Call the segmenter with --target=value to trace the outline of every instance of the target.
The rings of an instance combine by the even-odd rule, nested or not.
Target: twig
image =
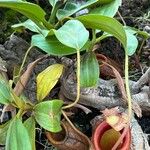
[[[119,11],[117,12],[122,21],[124,25],[125,27],[126,25],[126,23],[123,18]]]
[[[138,55],[137,53],[138,57],[139,59],[139,56],[141,53],[143,47],[145,43],[146,39],[143,39],[143,40],[138,51],[137,50]]]
[[[21,73],[24,65],[27,58],[27,56],[32,48],[34,47],[32,46],[30,46],[26,52],[21,65],[18,76],[20,78]]]
[[[21,94],[24,89],[24,88],[26,85],[28,81],[33,69],[37,64],[37,63],[47,57],[48,57],[48,55],[44,55],[43,57],[37,59],[33,62],[28,65],[27,69],[21,76],[14,89],[15,94],[18,96]]]
[[[133,86],[133,89],[139,89],[144,85],[149,82],[150,66],[148,69],[141,77]]]

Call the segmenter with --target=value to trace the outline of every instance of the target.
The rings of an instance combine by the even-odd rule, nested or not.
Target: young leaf
[[[61,117],[61,108],[63,104],[63,101],[61,100],[50,100],[52,101],[48,101],[42,102],[38,104],[34,107],[34,113],[36,121],[38,122],[40,126],[49,131],[53,132],[57,132],[61,131],[61,127],[60,123]]]
[[[6,150],[32,150],[32,148],[30,140],[28,133],[21,120],[22,119],[14,118],[11,122],[9,128],[7,132],[6,143]]]
[[[66,22],[62,27],[57,30],[54,31],[57,38],[61,43],[65,45],[76,49],[76,50],[80,50],[86,43],[87,42],[89,37],[89,33],[80,21],[76,20],[70,20]],[[83,34],[78,34],[81,33]]]
[[[32,150],[36,150],[35,145],[35,121],[33,117],[31,117],[27,119],[24,123],[24,125],[28,132],[28,135],[30,135],[30,139],[32,147]]]
[[[14,30],[18,31],[24,29],[24,28],[28,29],[33,32],[40,33],[41,33],[41,28],[40,28],[31,20],[29,19],[21,23],[15,24],[11,26]],[[44,30],[44,27],[43,28]]]
[[[77,19],[81,21],[87,28],[98,29],[106,32],[113,35],[114,36],[121,42],[125,49],[126,49],[127,40],[126,38],[126,34],[124,30],[122,25],[116,20],[112,18],[105,16],[90,14],[88,15],[86,15],[77,17]]]
[[[14,30],[19,31],[23,29],[27,29],[33,32],[35,32],[41,34],[45,37],[49,36],[47,35],[51,35],[55,34],[50,31],[52,30],[48,30],[43,26],[41,25],[40,29],[32,20],[29,19],[21,23],[16,24],[11,26]]]
[[[38,73],[37,80],[37,100],[40,101],[44,99],[55,85],[58,81],[58,80],[60,77],[62,73],[63,69],[63,65],[59,64],[56,64],[52,65],[48,67],[43,71],[39,74]]]
[[[1,135],[0,141],[0,145],[5,145],[7,132],[10,124],[11,122],[11,120],[9,121],[4,124],[0,125],[0,137]]]
[[[35,4],[24,1],[12,0],[1,0],[0,3],[0,7],[4,7],[13,9],[13,10],[17,11],[22,14],[26,16],[26,17],[30,19],[34,22],[40,27],[41,27],[41,23],[43,23],[46,27],[51,28],[53,27],[46,21],[44,17],[45,17],[45,13],[46,14],[42,8]]]
[[[99,65],[95,55],[93,52],[88,52],[90,53],[85,53],[82,58],[81,63],[80,78],[82,88],[83,87],[91,87],[96,86],[99,78]]]
[[[63,18],[70,16],[75,13],[82,9],[83,9],[99,1],[97,0],[89,0],[85,3],[78,3],[78,4],[74,2],[67,2],[64,8],[63,9],[59,9],[57,12],[57,14],[56,14],[58,19],[61,20]]]
[[[26,109],[31,109],[32,108],[32,104],[29,102],[31,101],[29,101],[21,96],[22,97],[18,97],[12,90],[11,94],[11,98],[12,96],[13,103],[17,108],[25,110]]]
[[[12,91],[11,95],[13,99],[13,101],[18,108],[23,109],[24,109],[25,105],[26,105],[25,102],[26,101],[24,101],[20,98],[17,96],[16,95],[13,91]]]
[[[9,83],[2,77],[0,77],[0,103],[3,104],[10,104],[12,102],[11,95],[11,91],[9,85]]]
[[[121,6],[122,0],[114,0],[110,3],[97,8],[91,10],[90,13],[91,14],[97,14],[106,16],[110,17],[114,17],[118,10],[119,6]]]
[[[127,42],[127,52],[129,56],[133,55],[135,52],[138,46],[138,41],[135,35],[131,33],[129,32],[131,31],[126,30]]]

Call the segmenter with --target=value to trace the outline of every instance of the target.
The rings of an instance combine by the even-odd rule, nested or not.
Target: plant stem
[[[52,9],[51,14],[49,18],[49,22],[53,24],[55,24],[56,15],[57,11],[63,4],[63,3],[59,1],[59,3],[58,1]]]
[[[55,24],[55,21],[56,13],[59,7],[57,6],[55,6],[52,10],[49,20],[50,23]]]
[[[63,23],[69,20],[75,19],[71,17],[66,17],[61,19],[55,24],[54,28],[57,29],[58,27],[63,25]]]
[[[72,107],[76,104],[78,103],[80,96],[80,52],[81,51],[77,50],[77,95],[76,100],[72,103],[68,105],[63,107],[63,109],[66,109]]]
[[[27,58],[27,56],[32,48],[34,47],[32,46],[30,46],[26,52],[21,65],[18,75],[18,77],[20,77],[23,67]]]
[[[128,54],[125,54],[125,82],[127,95],[128,103],[128,112],[129,122],[130,122],[132,115],[132,102],[130,90],[129,83],[129,69],[128,71],[129,65],[129,61],[128,57],[129,59]]]
[[[17,113],[16,117],[19,118],[23,115],[24,111],[23,109],[19,109],[18,113]]]
[[[128,54],[126,52],[125,57],[125,80],[126,90],[127,96],[128,110],[128,122],[122,133],[120,137],[113,147],[112,150],[116,150],[119,145],[126,135],[128,131],[130,125],[132,114],[132,102],[130,90],[129,85],[129,79],[128,64],[129,66],[128,60],[129,62],[128,58]]]
[[[70,120],[63,110],[62,109],[62,113],[64,117],[68,122],[73,129],[77,132],[79,132],[77,129]]]
[[[92,31],[92,39],[91,44],[88,50],[88,51],[92,51],[93,48],[96,42],[96,33],[94,28]]]
[[[43,23],[45,27],[49,30],[53,28],[53,25],[49,23],[46,21],[43,22]]]
[[[109,35],[110,34],[106,34],[101,36],[97,38],[96,37],[95,44],[96,44],[102,40],[108,37]]]
[[[94,45],[96,40],[96,32],[94,28],[92,31],[92,38],[93,36],[92,41],[93,46]]]

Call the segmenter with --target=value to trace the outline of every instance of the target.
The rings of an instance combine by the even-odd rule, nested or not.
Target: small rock
[[[150,32],[150,25],[149,27],[148,25],[144,27],[144,31],[148,32],[149,34]]]

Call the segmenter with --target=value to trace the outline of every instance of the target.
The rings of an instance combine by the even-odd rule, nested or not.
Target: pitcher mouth
[[[98,126],[97,127],[95,130],[93,137],[93,139],[92,139],[94,144],[95,150],[102,150],[100,146],[99,141],[101,140],[102,136],[104,133],[106,131],[112,128],[110,127],[112,126],[110,126],[104,121]],[[131,138],[130,127],[129,130],[124,138],[122,143],[121,146],[120,150],[128,150],[128,147],[130,147],[130,136]],[[122,134],[122,131],[121,132]]]
[[[62,144],[66,141],[68,134],[67,129],[63,122],[61,124],[62,130],[61,131],[57,133],[53,133],[48,131],[46,132],[46,136],[51,143],[58,144]]]

